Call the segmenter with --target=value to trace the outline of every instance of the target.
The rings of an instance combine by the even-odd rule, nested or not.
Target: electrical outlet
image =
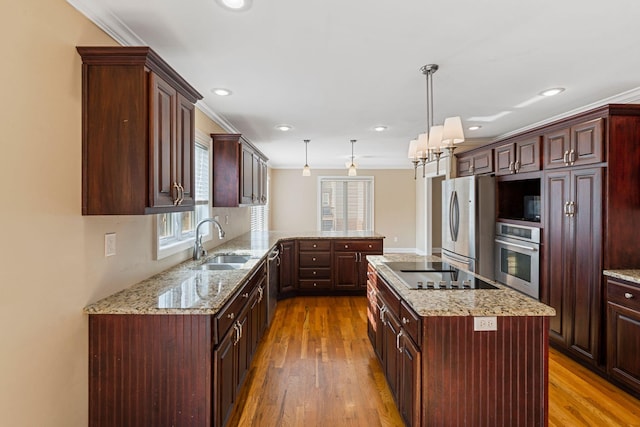
[[[497,317],[474,317],[474,331],[497,331]]]
[[[113,256],[116,255],[116,233],[106,233],[105,236],[104,245],[105,257]]]
[[[398,237],[394,237],[393,240],[394,242],[398,242]]]

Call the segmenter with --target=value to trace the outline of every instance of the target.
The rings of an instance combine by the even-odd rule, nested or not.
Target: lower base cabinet
[[[259,342],[267,326],[266,303],[266,270],[263,262],[217,315],[139,315],[93,314],[89,316],[89,425],[102,427],[193,426],[225,426],[232,413]]]
[[[640,394],[640,339],[640,285],[622,280],[615,279],[608,277],[607,282],[607,371],[611,378],[627,387],[637,395]]]

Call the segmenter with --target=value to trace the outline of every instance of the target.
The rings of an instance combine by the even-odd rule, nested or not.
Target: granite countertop
[[[411,290],[404,283],[384,262],[407,262],[442,261],[439,257],[404,254],[386,254],[382,256],[367,256],[367,260],[375,267],[378,272],[414,310],[418,315],[427,317],[432,316],[555,316],[554,309],[530,297],[501,284],[482,278],[495,285],[498,289],[490,290],[481,289],[471,290]]]
[[[604,275],[628,281],[636,284],[640,284],[640,269],[624,269],[622,270],[604,270],[603,273]]]
[[[235,238],[211,250],[207,257],[197,261],[189,260],[85,307],[84,312],[88,314],[216,314],[232,296],[238,288],[242,284],[267,256],[270,249],[280,241],[286,239],[333,239],[340,238],[379,239],[384,237],[372,232],[250,232]],[[252,256],[240,269],[230,270],[200,270],[196,268],[215,256],[222,254],[239,254]]]

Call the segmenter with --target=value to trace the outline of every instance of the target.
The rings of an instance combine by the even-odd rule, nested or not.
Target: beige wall
[[[385,236],[385,250],[394,248],[405,249],[414,249],[416,245],[415,233],[416,229],[415,212],[416,188],[412,170],[358,170],[359,176],[374,176],[374,227],[376,232]],[[272,169],[270,182],[272,190],[270,197],[270,225],[273,230],[286,231],[317,230],[317,206],[318,176],[346,176],[346,170],[312,170],[312,177],[302,177],[299,169]]]
[[[99,298],[126,287],[189,257],[189,250],[159,261],[154,261],[153,216],[81,216],[81,60],[75,49],[75,45],[115,45],[114,41],[63,0],[24,0],[5,3],[0,21],[3,43],[2,79],[5,83],[0,111],[0,128],[2,132],[2,155],[0,159],[0,179],[4,187],[1,216],[4,224],[0,246],[0,280],[3,296],[0,300],[0,404],[1,424],[14,427],[29,426],[87,426],[87,316],[82,313],[83,307]],[[230,215],[230,224],[225,226],[229,239],[248,230],[248,209],[216,209],[213,214]],[[108,232],[117,232],[117,256],[104,258],[104,234]],[[206,133],[221,130],[203,114],[197,113],[196,126]]]

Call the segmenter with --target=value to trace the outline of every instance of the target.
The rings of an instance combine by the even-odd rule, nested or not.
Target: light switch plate
[[[106,233],[105,235],[104,246],[105,257],[113,256],[116,255],[116,233]]]
[[[474,331],[497,331],[497,317],[474,317]]]

